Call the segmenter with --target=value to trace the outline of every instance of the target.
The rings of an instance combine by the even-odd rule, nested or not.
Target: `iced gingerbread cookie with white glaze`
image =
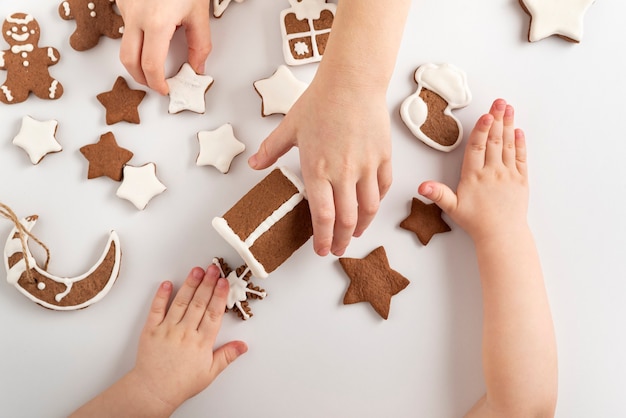
[[[251,271],[247,266],[243,265],[235,270],[233,270],[226,264],[222,258],[213,258],[212,263],[218,267],[220,271],[220,276],[227,279],[229,283],[229,295],[228,293],[226,308],[237,313],[242,320],[246,320],[253,316],[251,309],[248,302],[251,299],[264,299],[267,295],[265,290],[254,285],[251,281]]]
[[[456,148],[461,142],[463,135],[462,123],[452,114],[452,110],[467,106],[471,100],[471,93],[469,89],[465,72],[449,64],[428,64],[420,65],[413,76],[418,86],[416,92],[403,101],[400,110],[401,118],[413,135],[429,146],[440,151],[449,152]]]
[[[285,62],[290,65],[298,65],[320,61],[324,53],[336,12],[336,5],[325,0],[289,0],[291,7],[282,11],[280,15],[281,30],[283,41],[283,51]]]
[[[56,139],[55,135],[58,127],[58,122],[54,120],[39,121],[27,115],[23,117],[21,127],[19,133],[13,138],[13,144],[23,149],[28,155],[32,164],[36,166],[48,154],[62,151],[62,146]]]
[[[595,0],[519,0],[520,4],[523,9],[531,18],[528,36],[528,42],[534,42],[554,35],[571,42],[578,43],[581,41],[583,32],[583,19],[587,10]]]
[[[26,297],[41,306],[53,310],[76,310],[85,308],[105,297],[110,291],[119,275],[121,259],[121,249],[118,235],[112,230],[104,251],[99,259],[88,271],[81,275],[72,277],[64,277],[53,275],[47,271],[47,260],[43,268],[39,266],[29,250],[28,241],[38,216],[34,215],[20,220],[10,232],[4,248],[3,259],[7,274],[7,281]],[[1,215],[6,216],[4,209]]]
[[[122,37],[124,29],[124,23],[122,17],[114,11],[115,0],[65,0],[59,6],[58,11],[61,18],[65,20],[76,20],[76,29],[70,37],[70,44],[72,48],[78,51],[84,51],[93,48],[98,44],[101,37],[105,36],[113,39],[117,39]]]
[[[63,86],[49,74],[48,67],[57,64],[60,58],[58,50],[52,47],[39,47],[40,27],[38,23],[31,15],[24,13],[14,13],[6,18],[2,25],[2,35],[11,48],[0,52],[0,70],[6,70],[7,74],[6,80],[0,87],[0,101],[6,104],[14,104],[24,102],[31,92],[41,99],[55,100],[61,97],[63,93]]]
[[[220,18],[223,14],[230,4],[232,0],[213,0],[213,14],[215,18]],[[240,3],[244,1],[242,0],[233,0],[237,3]]]

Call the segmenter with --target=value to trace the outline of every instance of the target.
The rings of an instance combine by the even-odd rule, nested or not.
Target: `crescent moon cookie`
[[[265,290],[254,285],[250,280],[251,273],[249,267],[242,265],[234,271],[226,264],[222,258],[215,258],[212,261],[219,269],[222,278],[226,278],[229,283],[229,292],[226,306],[227,310],[235,311],[242,320],[246,320],[253,316],[253,315],[248,303],[248,299],[263,299],[267,296]]]
[[[290,109],[308,87],[308,84],[297,79],[286,65],[280,65],[271,77],[259,80],[253,83],[255,89],[261,98],[262,103],[261,113],[263,117],[275,114],[287,114]]]
[[[413,135],[429,146],[440,151],[449,152],[456,148],[460,143],[463,137],[462,123],[452,114],[452,110],[467,106],[472,100],[465,73],[461,70],[449,64],[436,64],[430,63],[419,66],[414,75],[414,78],[418,86],[416,92],[403,101],[400,110],[401,118]]]
[[[523,10],[531,17],[528,35],[528,42],[535,42],[548,37],[554,35],[571,42],[578,43],[581,41],[583,33],[583,19],[586,12],[595,0],[518,0]]]
[[[7,281],[16,287],[18,291],[34,302],[46,308],[54,310],[75,310],[85,308],[105,297],[112,287],[119,274],[121,259],[121,250],[118,235],[112,230],[103,253],[94,266],[82,275],[70,278],[55,276],[38,266],[28,247],[28,235],[24,233],[25,245],[22,245],[21,234],[16,225],[9,234],[4,251],[4,262],[7,273]],[[20,220],[21,226],[29,233],[39,218],[35,215]]]
[[[409,285],[409,280],[390,267],[384,247],[380,246],[374,250],[363,259],[340,257],[339,261],[344,271],[350,279],[350,284],[344,296],[343,303],[348,304],[363,302],[369,302],[376,312],[384,319],[388,319],[391,298]]]
[[[238,253],[250,269],[254,277],[265,278],[284,262],[312,236],[312,224],[309,206],[305,196],[304,186],[301,180],[285,168],[276,168],[246,194],[230,209],[221,217],[215,217],[212,222],[213,227]]]
[[[206,109],[205,94],[212,85],[214,81],[211,76],[197,74],[188,63],[184,63],[176,75],[166,80],[169,87],[169,99],[170,99],[168,111],[171,114],[175,114],[184,110],[188,110],[197,113],[204,114]]]
[[[62,147],[58,142],[55,137],[58,124],[57,120],[40,121],[36,120],[29,116],[24,115],[19,133],[13,138],[13,144],[20,147],[26,151],[33,165],[37,164],[48,154],[62,151]]]
[[[283,41],[283,53],[285,61],[288,65],[298,65],[320,61],[324,53],[336,12],[336,3],[326,3],[326,0],[289,0],[291,7],[282,11],[280,15],[281,29]]]
[[[40,27],[38,23],[31,15],[24,13],[14,13],[6,18],[2,25],[2,35],[11,48],[0,52],[0,70],[7,70],[6,80],[0,87],[0,102],[7,104],[14,104],[24,102],[31,92],[41,99],[55,100],[61,97],[63,93],[63,86],[49,74],[48,67],[57,64],[61,58],[57,49],[52,47],[38,47],[40,36]]]
[[[58,11],[61,18],[65,20],[76,20],[76,28],[74,32],[70,37],[70,44],[72,48],[78,51],[84,51],[93,48],[98,44],[101,37],[105,36],[113,39],[117,39],[122,37],[124,30],[124,23],[122,17],[114,11],[115,0],[67,0],[59,4]]]

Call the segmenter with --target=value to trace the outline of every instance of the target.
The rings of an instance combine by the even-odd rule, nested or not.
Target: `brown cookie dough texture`
[[[40,27],[37,21],[31,15],[24,13],[14,13],[6,18],[2,25],[2,35],[11,48],[0,52],[0,70],[6,70],[7,74],[6,80],[0,87],[0,101],[6,104],[14,104],[24,102],[32,91],[40,99],[54,100],[61,97],[63,93],[63,86],[49,74],[48,67],[57,64],[60,58],[58,50],[52,47],[39,47],[40,33]]]
[[[412,198],[411,208],[409,216],[400,223],[400,227],[416,234],[419,240],[423,245],[427,245],[433,236],[438,233],[442,233],[451,231],[450,227],[442,218],[442,211],[435,203],[427,204],[416,198]]]
[[[117,39],[122,37],[124,29],[124,23],[122,17],[116,13],[113,7],[116,2],[113,0],[68,0],[61,2],[58,8],[58,12],[61,18],[65,20],[76,20],[76,28],[74,32],[70,37],[70,44],[72,48],[78,51],[84,51],[93,48],[98,44],[101,37],[105,36],[113,39]]]
[[[265,278],[285,261],[312,236],[312,224],[309,206],[304,193],[304,185],[298,177],[285,168],[277,168],[255,186],[221,217],[214,218],[212,224],[219,234],[238,252],[252,272],[253,277]]]

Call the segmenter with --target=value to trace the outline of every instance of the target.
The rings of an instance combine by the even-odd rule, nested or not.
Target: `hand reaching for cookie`
[[[198,74],[204,73],[205,62],[212,48],[209,21],[209,0],[164,0],[157,2],[150,0],[117,0],[117,4],[125,24],[125,28],[120,49],[120,60],[131,75],[137,82],[147,86],[163,94],[168,94],[168,87],[165,81],[164,66],[169,48],[169,44],[178,26],[184,26],[188,47],[188,57],[187,61]]]
[[[117,382],[70,416],[75,417],[143,416],[164,417],[170,416],[182,403],[205,389],[226,367],[247,350],[247,345],[240,341],[232,341],[215,350],[213,348],[225,309],[229,288],[227,279],[220,278],[219,268],[212,264],[205,272],[196,266],[190,273],[168,308],[172,292],[172,283],[166,282],[161,284],[153,300],[149,315],[141,335],[135,367]]]
[[[295,145],[299,148],[301,166],[312,215],[315,251],[321,256],[331,252],[339,257],[343,254],[352,237],[361,235],[370,224],[378,210],[380,202],[388,190],[392,181],[391,158],[390,117],[386,102],[386,90],[392,74],[410,0],[398,0],[392,5],[375,0],[342,0],[338,5],[332,29],[324,55],[312,83],[290,110],[283,121],[261,145],[257,153],[248,162],[253,169],[265,169]]]

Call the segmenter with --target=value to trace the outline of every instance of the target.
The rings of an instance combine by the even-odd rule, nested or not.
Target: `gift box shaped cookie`
[[[291,8],[283,10],[280,15],[283,44],[283,51],[285,62],[289,65],[297,65],[320,61],[324,53],[330,33],[336,10],[336,5],[332,3],[326,3],[326,0],[289,0]]]
[[[215,217],[212,222],[213,227],[241,256],[255,277],[265,278],[285,261],[313,235],[310,211],[303,184],[297,176],[285,168],[276,168],[246,194],[229,210],[221,217]]]

